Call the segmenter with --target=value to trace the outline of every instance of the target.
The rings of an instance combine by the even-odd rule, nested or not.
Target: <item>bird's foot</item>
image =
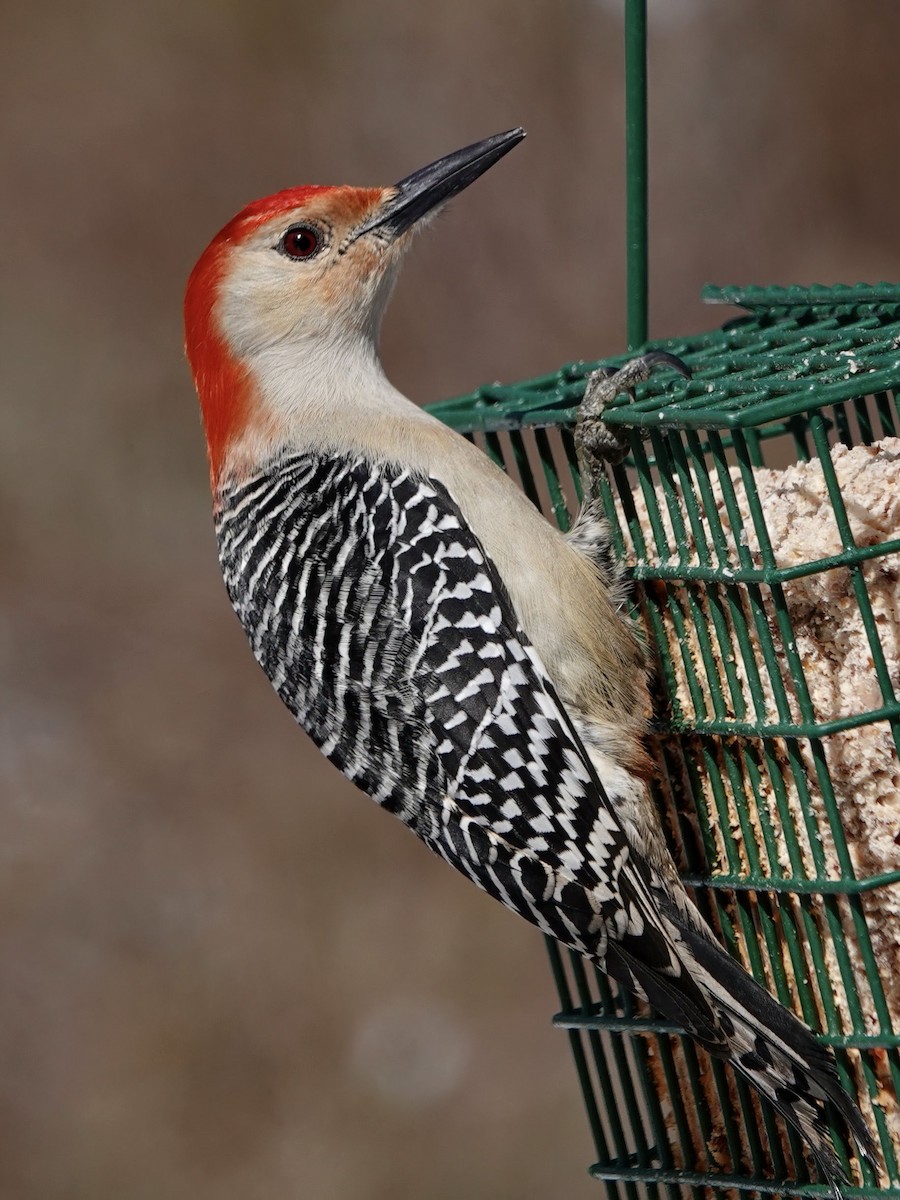
[[[602,415],[613,400],[623,393],[634,399],[634,389],[649,378],[657,366],[669,366],[687,379],[691,378],[691,370],[679,357],[663,351],[651,351],[626,362],[620,369],[600,368],[589,376],[576,423],[575,438],[580,469],[585,485],[585,494],[593,494],[593,488],[588,486],[605,463],[619,463],[624,458],[628,444],[627,435],[606,425]]]

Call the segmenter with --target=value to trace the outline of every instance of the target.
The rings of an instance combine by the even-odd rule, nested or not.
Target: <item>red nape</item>
[[[213,311],[225,265],[226,245],[215,240],[205,251],[189,277],[185,299],[185,345],[201,407],[208,446],[211,486],[215,488],[229,442],[246,425],[250,387],[249,373],[232,354],[217,329]]]
[[[316,185],[288,189],[250,203],[221,229],[204,251],[190,275],[187,286],[184,307],[186,349],[202,411],[209,452],[211,485],[215,489],[229,443],[245,428],[250,415],[251,383],[247,369],[233,355],[217,327],[214,310],[225,271],[229,247],[239,243],[258,227],[277,215],[300,207],[319,194],[336,189]]]
[[[200,401],[208,443],[212,487],[216,486],[229,444],[245,429],[251,416],[252,384],[247,368],[234,356],[218,328],[215,317],[215,307],[225,274],[230,247],[239,245],[262,225],[282,214],[295,212],[317,200],[316,209],[350,222],[363,219],[383,194],[383,189],[312,185],[287,189],[250,203],[220,230],[200,257],[189,278],[185,298],[185,321],[186,349]]]

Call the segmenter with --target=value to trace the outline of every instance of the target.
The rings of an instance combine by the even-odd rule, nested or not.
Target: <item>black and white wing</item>
[[[691,957],[650,893],[648,869],[630,845],[544,668],[521,628],[499,575],[442,483],[360,460],[306,455],[292,458],[230,495],[218,519],[221,558],[229,591],[259,660],[282,697],[322,750],[358,785],[399,816],[434,850],[484,889],[565,944],[596,959],[611,974],[640,991],[710,1048],[721,1051],[725,1042],[712,1009],[689,974]]]

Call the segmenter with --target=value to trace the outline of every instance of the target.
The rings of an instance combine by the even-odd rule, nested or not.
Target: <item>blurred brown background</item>
[[[454,205],[413,254],[387,322],[383,355],[394,381],[422,401],[624,348],[620,0],[457,0],[452,4],[354,0],[166,0],[144,5],[89,1],[3,5],[0,123],[3,139],[0,358],[0,1196],[5,1200],[385,1200],[390,1197],[544,1200],[600,1196],[584,1172],[592,1154],[564,1034],[548,1026],[555,1001],[539,936],[432,858],[321,761],[270,692],[227,605],[215,560],[200,424],[180,346],[183,279],[206,240],[247,199],[299,182],[388,183],[445,151],[521,122],[530,139]],[[899,278],[897,0],[661,1],[652,4],[653,334],[688,332],[722,319],[696,302],[702,282],[840,282]]]

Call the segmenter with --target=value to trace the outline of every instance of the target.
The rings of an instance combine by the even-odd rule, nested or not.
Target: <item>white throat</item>
[[[285,451],[330,450],[382,456],[384,446],[406,441],[405,430],[440,424],[405,397],[387,379],[373,341],[357,336],[293,339],[260,350],[246,360],[258,392],[259,420],[253,422],[233,449],[232,461],[239,470],[241,464],[258,466]]]

